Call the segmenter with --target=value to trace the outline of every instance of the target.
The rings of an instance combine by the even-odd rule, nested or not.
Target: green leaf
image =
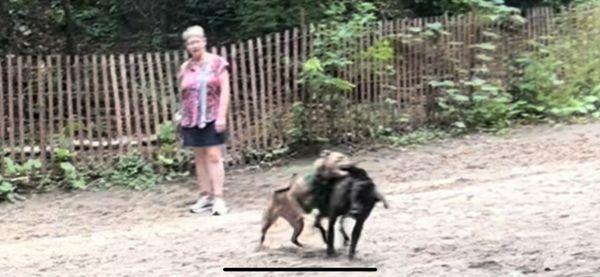
[[[451,87],[455,86],[455,83],[452,81],[451,80],[437,81],[433,80],[435,81],[430,81],[429,84],[430,85],[433,87]]]
[[[465,129],[466,127],[465,123],[460,121],[456,122],[453,125],[458,128],[461,129]]]
[[[6,181],[2,181],[0,184],[0,194],[3,194],[13,192],[14,188],[14,187],[10,182]]]
[[[476,44],[471,47],[482,49],[485,50],[489,50],[491,51],[496,49],[496,46],[494,44],[490,43],[479,43],[481,44]]]
[[[422,28],[420,27],[409,27],[408,29],[409,31],[414,33],[418,33],[422,31]]]
[[[474,57],[477,59],[483,61],[489,61],[493,60],[493,58],[487,55],[483,54],[478,54]]]
[[[430,23],[426,24],[426,28],[438,31],[443,29],[443,25],[439,22],[434,22],[436,23]]]
[[[318,58],[314,57],[312,57],[304,63],[304,71],[309,72],[323,72],[323,67],[321,66],[321,62]]]
[[[5,174],[9,176],[11,176],[17,174],[18,167],[17,166],[11,158],[7,157],[4,158],[5,168]]]
[[[458,95],[453,95],[452,97],[455,101],[462,102],[468,102],[470,100],[469,97],[468,97],[464,95],[456,94]]]
[[[66,173],[68,174],[76,171],[75,167],[70,163],[68,162],[61,162],[59,165],[62,170]]]

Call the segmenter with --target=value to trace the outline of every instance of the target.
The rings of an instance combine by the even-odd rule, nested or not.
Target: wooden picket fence
[[[66,147],[79,153],[76,160],[90,162],[104,162],[134,150],[149,157],[157,143],[157,134],[161,124],[172,119],[178,107],[178,97],[176,73],[187,55],[183,50],[170,52],[121,55],[93,55],[7,56],[0,59],[0,154],[21,161],[31,158],[41,158],[45,163],[54,159],[53,150],[59,147]],[[290,30],[210,49],[230,61],[231,85],[231,102],[228,123],[230,138],[227,154],[230,165],[250,162],[243,153],[250,151],[265,151],[286,146],[285,123],[293,103],[307,98],[308,91],[298,82],[304,61],[310,56],[313,34],[305,27]],[[407,45],[395,44],[394,75],[385,77],[375,74],[370,62],[363,59],[347,67],[340,75],[356,85],[348,97],[355,103],[383,101],[382,92],[391,87],[399,109],[409,114],[416,123],[428,119],[428,105],[434,93],[427,80],[432,76],[449,78],[453,69],[448,64],[440,63],[440,55],[457,59],[465,65],[473,61],[472,45],[484,41],[473,14],[455,17],[436,17],[383,21],[356,44],[359,53],[382,38],[408,32],[410,27],[421,27],[434,22],[441,22],[450,33],[435,45],[426,42]],[[546,8],[537,8],[527,12],[527,22],[521,30],[503,38],[497,54],[508,55],[524,49],[526,40],[547,34],[552,27],[552,11]],[[495,74],[506,74],[506,68],[494,68]]]

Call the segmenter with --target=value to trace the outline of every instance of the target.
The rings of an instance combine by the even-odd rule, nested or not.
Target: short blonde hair
[[[205,37],[204,33],[204,29],[200,26],[197,25],[189,27],[182,33],[182,37],[184,41],[186,41],[190,38],[195,36],[198,37],[204,38]]]

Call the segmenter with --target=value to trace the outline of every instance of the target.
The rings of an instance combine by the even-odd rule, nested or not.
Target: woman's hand
[[[218,133],[221,133],[225,131],[226,129],[226,119],[221,117],[218,117],[215,123],[215,128]]]

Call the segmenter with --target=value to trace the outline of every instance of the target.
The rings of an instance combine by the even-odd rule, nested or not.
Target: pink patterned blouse
[[[181,99],[181,118],[180,125],[187,128],[194,127],[204,128],[206,124],[217,119],[220,100],[221,90],[219,76],[228,67],[228,63],[223,57],[217,57],[201,64],[190,63],[182,69],[180,80],[180,86],[182,90]]]

